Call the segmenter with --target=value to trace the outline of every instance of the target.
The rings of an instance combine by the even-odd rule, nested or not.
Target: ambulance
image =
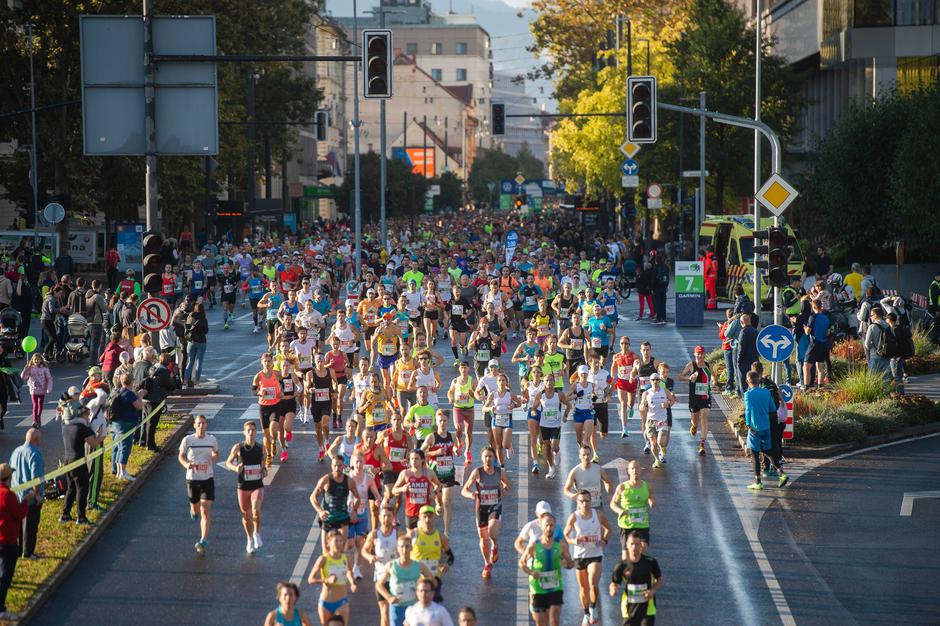
[[[701,247],[712,246],[718,261],[718,272],[717,293],[720,300],[734,301],[733,291],[737,285],[741,285],[748,296],[754,299],[753,235],[754,227],[753,215],[706,215],[699,232]],[[801,275],[804,265],[804,258],[792,227],[785,225],[791,250],[787,269],[789,275]],[[772,298],[772,290],[766,283],[766,269],[760,269],[759,283],[762,303]],[[772,218],[761,218],[760,229],[766,229],[773,225]]]

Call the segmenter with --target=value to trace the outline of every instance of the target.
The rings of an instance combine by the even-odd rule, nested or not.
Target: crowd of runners
[[[179,461],[185,468],[192,518],[201,524],[196,552],[207,554],[214,494],[213,469],[220,458],[236,475],[247,554],[261,550],[264,479],[273,463],[289,463],[293,455],[315,455],[325,469],[308,498],[322,531],[322,548],[305,580],[320,589],[316,610],[320,624],[349,624],[350,603],[362,577],[371,576],[383,626],[454,624],[443,600],[448,570],[456,559],[474,558],[452,550],[454,497],[474,501],[483,579],[489,579],[501,556],[500,534],[504,508],[513,497],[514,432],[527,431],[531,473],[547,480],[564,480],[564,494],[577,504],[568,518],[555,518],[548,502],[538,502],[535,519],[525,525],[514,541],[516,565],[528,576],[531,617],[537,625],[559,625],[563,599],[562,570],[575,568],[584,625],[599,623],[598,603],[604,576],[611,595],[620,595],[624,624],[653,624],[663,577],[656,560],[649,556],[651,510],[656,501],[637,461],[629,462],[627,481],[614,484],[603,468],[599,440],[629,437],[628,425],[640,431],[655,472],[667,464],[676,384],[687,385],[692,436],[705,456],[714,377],[700,345],[691,361],[675,368],[655,357],[649,340],[635,343],[618,328],[626,318],[622,270],[633,258],[628,241],[583,239],[576,248],[557,245],[567,224],[525,223],[522,218],[463,212],[448,218],[446,228],[438,216],[393,224],[387,249],[368,231],[360,273],[347,229],[321,227],[307,237],[244,243],[234,267],[223,267],[220,298],[227,321],[240,300],[254,312],[253,330],[268,336],[250,387],[259,404],[258,418],[244,422],[244,440],[223,452],[200,415],[179,449]],[[276,588],[278,607],[267,616],[265,624],[311,624],[313,620],[298,606],[299,587],[286,581]],[[558,467],[560,438],[576,438],[579,461],[574,467]],[[294,428],[313,429],[314,447],[295,447]],[[459,624],[476,624],[474,609],[451,607]],[[619,563],[603,563],[604,546],[619,540]],[[519,234],[518,248],[507,252],[502,242],[510,228]],[[441,365],[450,360],[458,372],[451,381],[441,377]],[[473,438],[482,421],[483,441]]]

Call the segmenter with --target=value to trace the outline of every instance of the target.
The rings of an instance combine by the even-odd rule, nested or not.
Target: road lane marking
[[[308,569],[319,544],[319,539],[321,530],[317,521],[314,521],[304,543],[290,578],[290,582],[301,586],[305,574]]]
[[[905,492],[903,496],[900,511],[900,516],[911,516],[913,508],[914,501],[918,499],[933,498],[940,498],[940,491],[922,491],[918,492]]]
[[[517,449],[519,468],[519,472],[517,492],[517,523],[519,530],[528,520],[529,474],[527,464],[529,460],[529,445],[528,432],[525,432],[526,437],[521,440]],[[517,568],[516,605],[516,624],[529,624],[528,576],[521,568]],[[511,536],[514,543],[518,531]],[[515,549],[510,553],[515,557]]]
[[[41,424],[44,426],[55,420],[56,416],[56,412],[55,409],[44,409],[41,414]],[[20,421],[17,425],[17,427],[32,427],[33,423],[33,419],[31,416],[27,416]]]
[[[221,411],[224,406],[224,403],[209,402],[198,402],[189,412],[196,415],[200,414],[204,415],[207,419],[212,419]]]

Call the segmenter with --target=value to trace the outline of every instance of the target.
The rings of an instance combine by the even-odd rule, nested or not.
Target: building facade
[[[547,161],[548,147],[548,137],[545,124],[540,117],[507,117],[505,124],[505,135],[493,138],[493,144],[509,154],[516,155],[525,146],[533,155],[544,163]],[[539,115],[542,111],[536,99],[526,93],[524,85],[515,83],[511,75],[495,72],[494,76],[492,96],[493,101],[506,104],[506,115]]]

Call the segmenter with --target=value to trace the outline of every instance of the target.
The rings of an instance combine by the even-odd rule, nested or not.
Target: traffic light
[[[656,107],[657,97],[656,78],[652,76],[628,76],[627,92],[628,140],[638,144],[656,143],[657,127],[657,114]]]
[[[514,207],[518,209],[527,204],[526,198],[526,194],[517,194],[514,198]]]
[[[492,122],[492,136],[501,136],[505,135],[505,104],[501,103],[492,103],[492,114],[491,118]]]
[[[367,29],[362,31],[362,55],[364,90],[363,97],[368,98],[386,99],[392,97],[392,31],[387,29]]]
[[[786,287],[788,284],[788,270],[789,250],[787,233],[785,229],[779,227],[769,228],[769,232],[768,279],[768,283],[774,287]]]
[[[315,115],[316,137],[317,141],[326,141],[327,137],[328,117],[328,111],[317,111]]]
[[[160,295],[162,288],[162,258],[161,251],[163,243],[163,238],[159,233],[149,232],[144,234],[142,241],[143,277],[143,281],[142,285],[145,291],[152,296],[156,296]]]

